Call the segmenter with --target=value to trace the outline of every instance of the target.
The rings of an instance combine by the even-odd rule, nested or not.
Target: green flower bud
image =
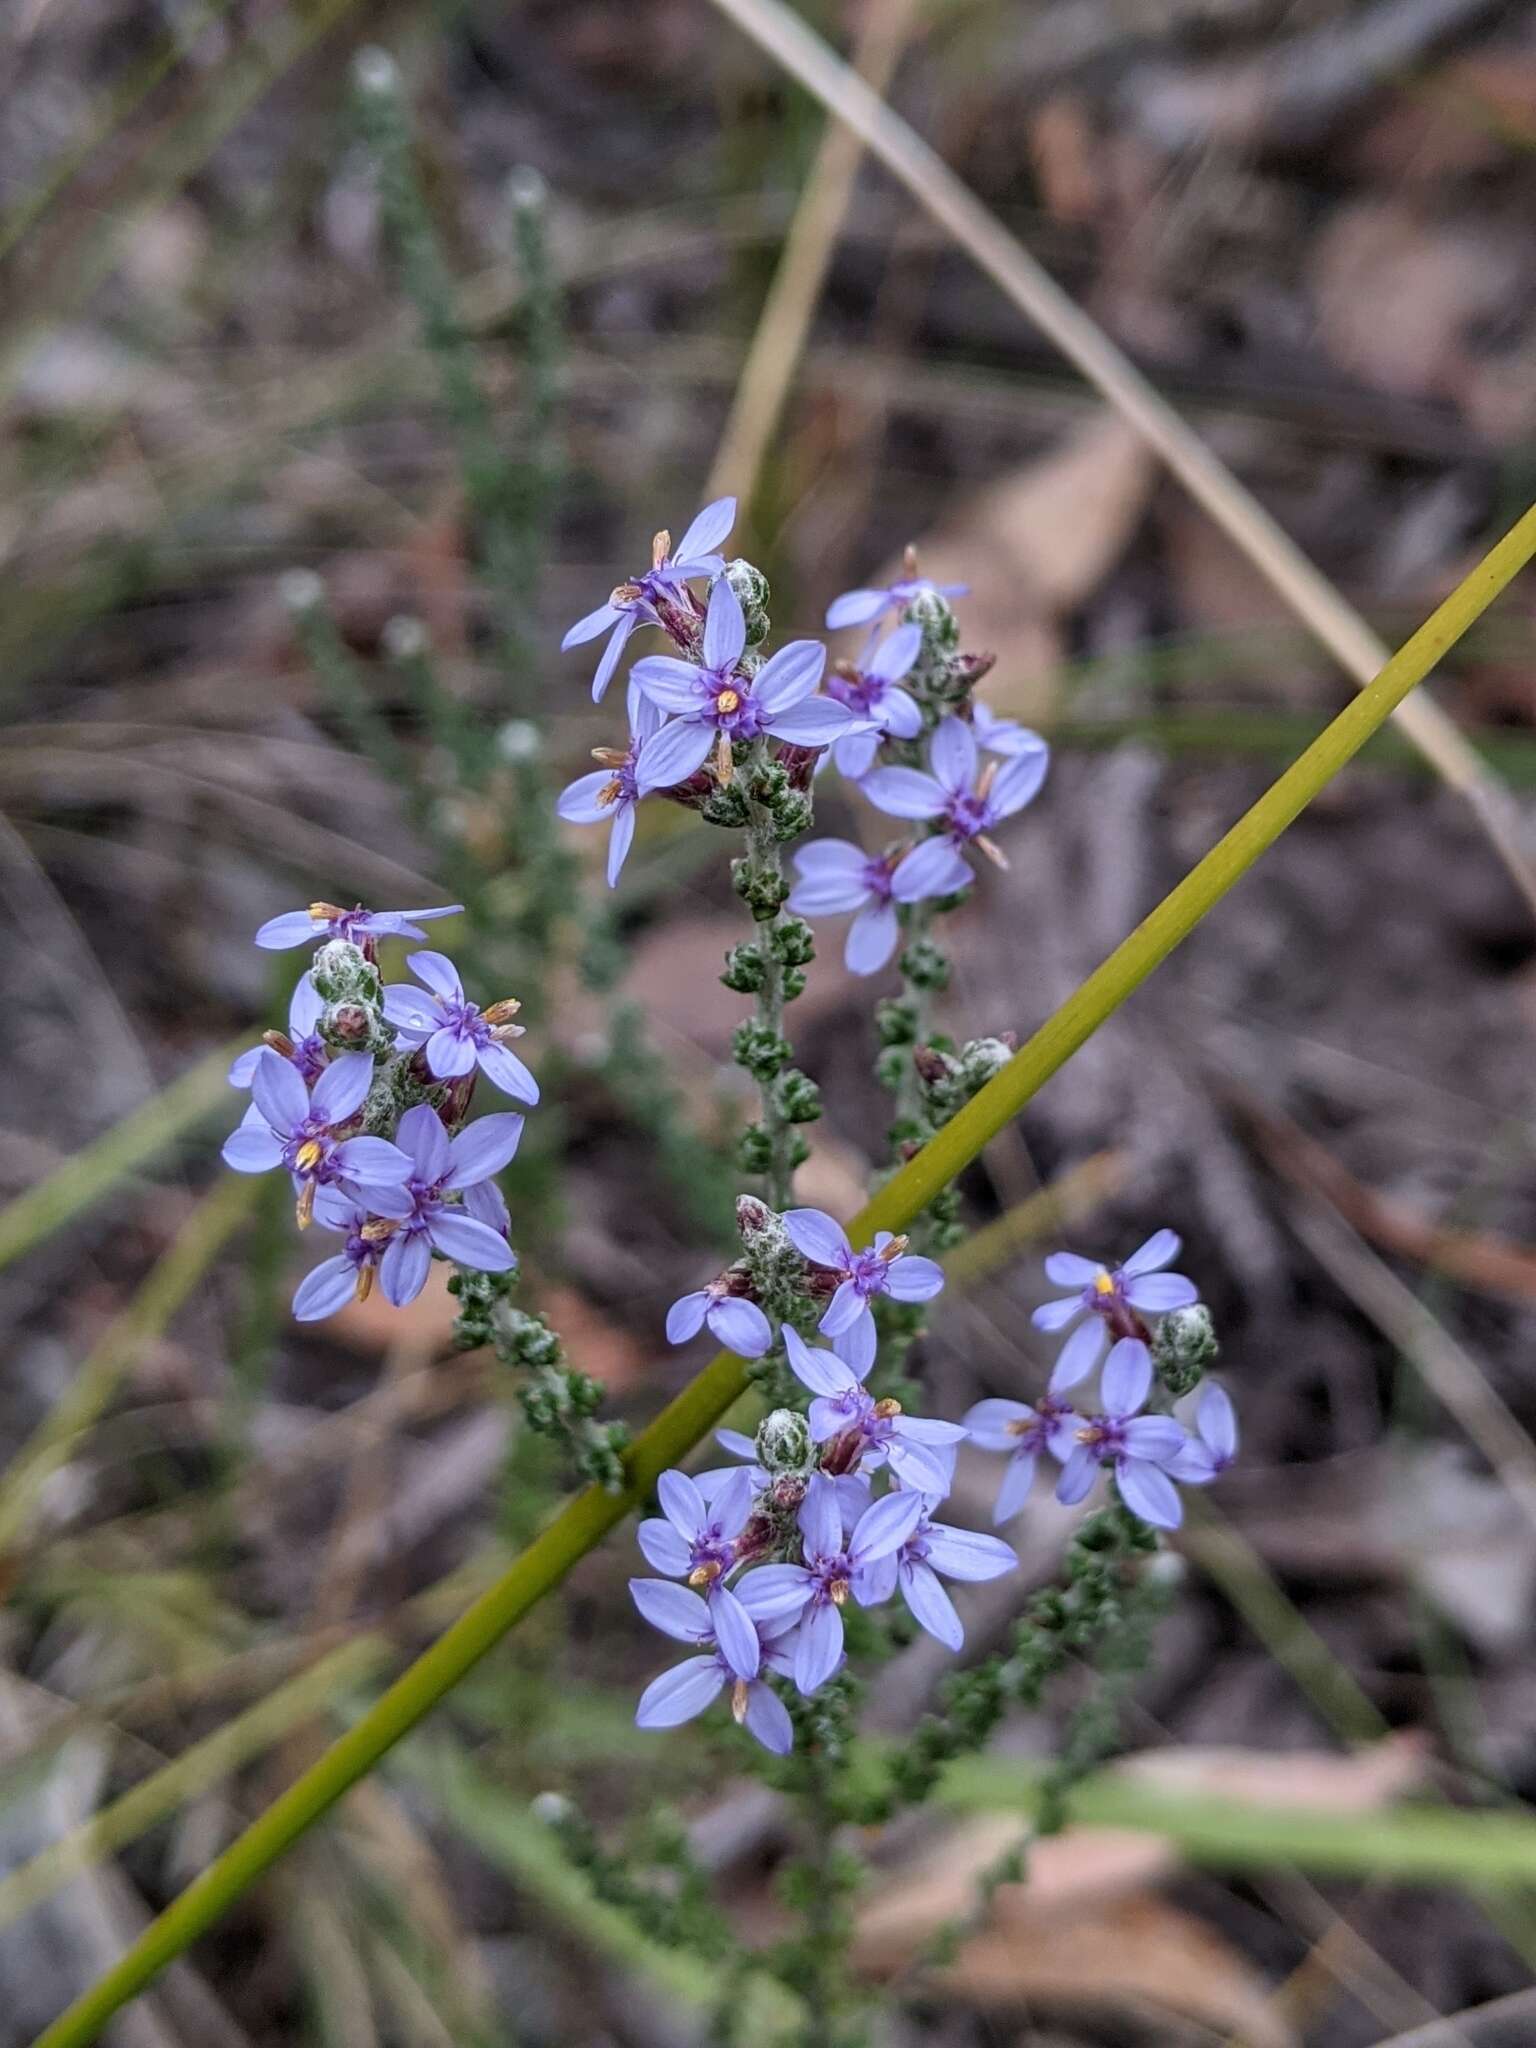
[[[1161,1382],[1175,1398],[1192,1390],[1216,1360],[1220,1349],[1211,1314],[1204,1304],[1197,1304],[1173,1310],[1164,1315],[1152,1337],[1151,1348],[1154,1367]]]
[[[815,1464],[816,1452],[806,1417],[790,1409],[778,1408],[771,1412],[759,1425],[755,1438],[758,1458],[764,1469],[774,1478],[808,1474]]]

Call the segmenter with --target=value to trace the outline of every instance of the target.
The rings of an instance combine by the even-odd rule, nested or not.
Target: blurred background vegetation
[[[663,1311],[729,1244],[733,1135],[750,1111],[727,1053],[741,1004],[715,977],[741,926],[712,834],[657,805],[612,902],[592,843],[553,830],[547,797],[619,728],[559,634],[717,490],[743,497],[735,545],[769,570],[780,630],[815,632],[828,598],[919,546],[927,572],[970,582],[965,637],[998,653],[988,701],[1052,735],[1053,780],[954,927],[956,1029],[1026,1032],[1051,1011],[1342,700],[1348,685],[1213,523],[949,241],[703,0],[366,6],[359,0],[16,0],[0,13],[0,967],[9,1010],[0,1134],[0,1574],[0,2035],[20,2048],[536,1527],[569,1478],[486,1355],[452,1353],[446,1293],[296,1329],[286,1190],[220,1174],[228,1057],[283,1013],[295,964],[248,945],[263,918],[309,899],[468,903],[448,942],[478,994],[521,996],[546,1099],[507,1185],[533,1305],[631,1421],[651,1415],[690,1368],[661,1342]],[[1387,735],[967,1176],[968,1239],[925,1348],[935,1413],[1040,1384],[1038,1249],[1059,1236],[1106,1254],[1171,1221],[1220,1319],[1246,1455],[1178,1546],[1186,1569],[1123,1728],[1136,1762],[1090,1781],[1081,1820],[979,1910],[975,1886],[1013,1842],[1054,1726],[1021,1719],[932,1814],[881,1840],[851,1966],[892,1988],[891,2048],[1505,2044],[1536,2039],[1536,1647],[1535,1165],[1530,1120],[1536,924],[1464,806]],[[1536,453],[1536,21],[1478,0],[825,1],[807,10],[1189,419],[1390,642],[1418,621],[1531,496]],[[656,1654],[628,1607],[616,1539],[115,2032],[122,2044],[683,2043],[710,2038],[712,1914],[759,1940],[781,1927],[782,1816],[727,1739],[637,1737],[631,1703]],[[848,1214],[882,1149],[867,1000],[831,942],[800,1004],[800,1057],[826,1095],[802,1198]],[[1435,689],[1522,806],[1536,780],[1532,590],[1519,585]],[[988,1648],[1057,1565],[1069,1517],[1044,1500],[1018,1526],[1025,1572],[971,1600],[971,1643]],[[889,1668],[876,1718],[896,1734],[930,1702],[946,1659],[923,1642]],[[594,1835],[552,1828],[545,1793],[575,1801]],[[949,1926],[951,1963],[917,1978],[910,1960]],[[992,1473],[961,1470],[960,1499],[982,1520]]]

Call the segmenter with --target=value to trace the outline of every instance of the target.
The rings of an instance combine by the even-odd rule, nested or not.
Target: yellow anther
[[[372,1291],[374,1282],[374,1268],[370,1265],[365,1265],[358,1268],[355,1290],[355,1300],[360,1303],[368,1300]]]
[[[734,763],[730,736],[722,730],[718,735],[716,749],[716,773],[720,784],[726,785],[732,782],[734,775]]]
[[[521,1010],[521,1002],[517,999],[501,999],[489,1006],[483,1013],[487,1023],[494,1027],[510,1022]]]
[[[717,698],[717,711],[723,715],[730,715],[740,708],[741,700],[740,693],[733,688],[727,687],[719,692]]]
[[[748,1704],[748,1682],[738,1677],[733,1684],[731,1695],[731,1709],[733,1717],[738,1724],[742,1724],[745,1720]]]
[[[616,775],[599,790],[597,800],[600,805],[607,807],[617,802],[622,792],[622,783]]]
[[[319,1140],[311,1139],[300,1146],[296,1154],[294,1163],[297,1170],[307,1172],[313,1169],[321,1161],[324,1149]]]
[[[311,920],[317,924],[330,922],[346,914],[339,906],[325,902],[312,902],[308,907],[308,914]]]
[[[709,1560],[700,1564],[689,1574],[688,1583],[691,1587],[700,1588],[711,1584],[721,1576],[722,1564],[716,1560]]]
[[[879,1420],[892,1419],[903,1412],[899,1401],[891,1397],[886,1397],[876,1401],[872,1415]]]
[[[828,1590],[829,1597],[833,1605],[839,1608],[845,1604],[850,1590],[849,1581],[845,1579],[835,1579],[830,1584]]]
[[[909,1238],[903,1234],[893,1237],[879,1252],[878,1257],[883,1262],[892,1262],[905,1254],[909,1243]]]
[[[316,1182],[308,1181],[300,1192],[296,1205],[296,1217],[297,1225],[300,1230],[307,1229],[311,1222],[317,1186]]]
[[[659,570],[667,558],[671,545],[671,538],[669,530],[661,529],[653,536],[652,549],[653,568]]]
[[[1115,1291],[1114,1281],[1109,1273],[1101,1269],[1093,1283],[1094,1291],[1101,1297],[1111,1296]]]

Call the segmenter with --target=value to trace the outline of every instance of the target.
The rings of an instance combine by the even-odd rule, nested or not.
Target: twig
[[[1386,645],[1250,493],[1120,350],[906,122],[779,0],[713,0],[713,4],[852,130],[908,191],[952,234],[957,243],[1128,421],[1358,685],[1366,685],[1386,660]],[[1432,701],[1421,695],[1399,706],[1394,716],[1444,780],[1463,797],[1528,905],[1536,914],[1536,879],[1520,842],[1518,818],[1510,798],[1454,724]]]

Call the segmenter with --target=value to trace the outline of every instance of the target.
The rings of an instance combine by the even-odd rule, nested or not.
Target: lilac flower
[[[594,749],[594,757],[604,764],[599,770],[576,779],[562,791],[556,802],[557,815],[569,822],[583,824],[612,822],[606,874],[609,886],[615,887],[632,842],[635,828],[635,808],[640,798],[660,785],[651,778],[647,747],[665,725],[664,714],[637,692],[632,709],[632,734],[628,750]]]
[[[317,946],[329,940],[339,939],[359,944],[389,936],[424,938],[415,921],[429,921],[461,913],[465,906],[459,904],[412,910],[372,912],[359,904],[351,909],[317,901],[304,910],[281,914],[262,925],[255,935],[255,943],[266,950],[284,950],[307,944]]]
[[[397,1222],[380,1263],[379,1278],[383,1293],[398,1308],[415,1299],[426,1282],[434,1250],[469,1269],[490,1272],[511,1270],[517,1260],[498,1229],[469,1210],[467,1195],[506,1165],[515,1154],[525,1122],[519,1114],[500,1114],[483,1117],[450,1140],[435,1109],[418,1103],[401,1116],[397,1135],[409,1161],[403,1185],[369,1196],[381,1214]],[[466,1204],[449,1203],[448,1195],[464,1191]]]
[[[517,1003],[497,1003],[485,1012],[465,998],[458,971],[446,956],[429,950],[408,955],[407,966],[425,986],[425,991],[409,984],[387,984],[383,992],[383,1012],[406,1042],[424,1047],[427,1067],[436,1078],[446,1080],[469,1074],[477,1065],[492,1083],[514,1099],[533,1106],[539,1099],[539,1086],[528,1069],[511,1051],[505,1040],[523,1031],[511,1022]]]
[[[1065,1329],[1086,1315],[1062,1348],[1048,1383],[1052,1393],[1061,1393],[1083,1381],[1099,1362],[1110,1336],[1125,1337],[1141,1334],[1136,1313],[1158,1314],[1193,1304],[1198,1298],[1194,1284],[1183,1275],[1163,1271],[1178,1254],[1182,1241],[1172,1230],[1154,1232],[1120,1267],[1110,1269],[1073,1253],[1057,1252],[1045,1259],[1045,1272],[1052,1282],[1075,1289],[1073,1294],[1041,1304],[1031,1315],[1035,1327],[1049,1333]]]
[[[792,1746],[792,1722],[782,1702],[757,1673],[764,1667],[784,1677],[792,1675],[792,1653],[783,1631],[793,1624],[781,1623],[777,1628],[761,1617],[750,1622],[757,1651],[750,1675],[743,1675],[721,1645],[715,1630],[716,1612],[697,1593],[664,1581],[631,1580],[631,1593],[644,1618],[673,1638],[696,1646],[704,1653],[664,1673],[645,1688],[637,1708],[636,1725],[646,1729],[674,1727],[700,1715],[728,1685],[733,1717],[773,1754],[786,1755]],[[743,1603],[753,1601],[752,1574],[741,1588]]]
[[[707,1504],[712,1506],[724,1487],[744,1469],[755,1494],[762,1491],[771,1484],[770,1475],[758,1461],[758,1449],[754,1438],[730,1429],[719,1429],[715,1433],[716,1442],[733,1457],[745,1461],[744,1465],[709,1469],[694,1475],[695,1483]]]
[[[699,664],[670,656],[649,656],[636,663],[631,675],[637,687],[673,720],[652,744],[647,766],[658,787],[672,786],[692,776],[714,749],[720,779],[729,780],[731,743],[768,734],[796,745],[823,747],[859,723],[844,706],[813,695],[825,667],[825,649],[817,642],[802,639],[781,647],[751,679],[737,671],[745,645],[745,622],[739,599],[723,576],[711,589]]]
[[[757,1642],[748,1612],[725,1579],[737,1562],[738,1541],[751,1515],[756,1495],[747,1470],[740,1469],[707,1501],[692,1479],[677,1469],[662,1473],[657,1483],[657,1496],[665,1517],[644,1520],[637,1531],[640,1548],[652,1567],[669,1578],[685,1578],[691,1587],[704,1590],[713,1628],[724,1654],[742,1677],[751,1677],[757,1669]]]
[[[1208,1484],[1225,1472],[1235,1460],[1238,1446],[1238,1432],[1235,1411],[1227,1391],[1215,1382],[1207,1381],[1201,1389],[1196,1410],[1197,1438],[1188,1439],[1167,1468],[1174,1478],[1186,1484]]]
[[[870,1303],[886,1293],[897,1302],[922,1302],[932,1299],[944,1286],[942,1270],[934,1260],[906,1253],[907,1238],[879,1231],[872,1245],[856,1253],[843,1229],[826,1212],[807,1208],[786,1210],[781,1219],[792,1244],[807,1261],[836,1275],[838,1284],[818,1326],[822,1334],[836,1341],[839,1354],[862,1373],[874,1362],[877,1335]]]
[[[930,593],[948,598],[967,595],[968,585],[938,585],[913,573],[909,557],[908,576],[883,589],[867,588],[846,592],[832,602],[826,615],[827,630],[875,623],[888,612],[899,614],[918,597]]]
[[[1034,1407],[1003,1398],[982,1400],[971,1408],[962,1420],[973,1441],[985,1450],[1009,1453],[1009,1460],[994,1508],[995,1525],[1011,1519],[1023,1506],[1032,1487],[1039,1455],[1047,1451],[1063,1464],[1071,1453],[1078,1419],[1071,1407],[1048,1392]]]
[[[1047,749],[1047,743],[1038,733],[996,713],[986,704],[978,699],[973,699],[971,707],[972,726],[978,743],[985,751],[1002,756],[1019,756],[1032,755]]]
[[[736,498],[728,497],[713,502],[698,513],[672,552],[670,534],[664,529],[654,536],[651,570],[615,589],[607,602],[572,625],[561,642],[562,652],[609,632],[609,639],[593,680],[593,702],[602,698],[631,633],[639,626],[661,624],[657,603],[676,605],[686,601],[686,584],[690,579],[721,576],[725,565],[717,550],[735,524]]]
[[[1102,1412],[1082,1419],[1076,1432],[1077,1441],[1057,1481],[1056,1496],[1065,1505],[1084,1499],[1102,1466],[1110,1465],[1126,1507],[1156,1528],[1176,1528],[1182,1520],[1182,1507],[1168,1471],[1187,1443],[1183,1428],[1172,1416],[1139,1414],[1152,1387],[1153,1371],[1148,1346],[1134,1338],[1121,1338],[1111,1349],[1101,1383]]]
[[[887,1463],[904,1486],[940,1496],[948,1491],[952,1469],[952,1447],[966,1435],[959,1425],[905,1415],[896,1400],[875,1400],[862,1383],[862,1373],[833,1352],[809,1347],[788,1323],[782,1331],[789,1367],[815,1397],[807,1410],[812,1440],[820,1445],[841,1438],[850,1439],[843,1468],[872,1471]]]
[[[859,781],[872,767],[882,736],[914,740],[922,730],[922,713],[916,701],[898,685],[911,669],[922,647],[921,628],[910,624],[898,627],[858,666],[838,663],[827,683],[827,694],[870,723],[873,729],[840,738],[833,749],[836,766],[845,777]]]
[[[932,1521],[926,1506],[922,1517],[898,1549],[863,1569],[855,1591],[862,1605],[877,1605],[897,1590],[919,1625],[952,1651],[960,1651],[964,1642],[963,1624],[938,1575],[965,1582],[983,1582],[1016,1568],[1017,1554],[1000,1539]]]
[[[1048,769],[1049,753],[1046,747],[1009,758],[999,767],[995,759],[980,767],[977,739],[969,724],[950,716],[937,726],[929,750],[930,772],[897,766],[877,768],[860,783],[863,794],[879,809],[896,817],[934,822],[955,848],[973,844],[1000,865],[1006,862],[988,835],[1005,819],[1025,807],[1039,791]]]
[[[241,1088],[250,1087],[262,1051],[270,1049],[291,1062],[307,1085],[312,1085],[328,1061],[328,1050],[315,1030],[325,1006],[314,985],[311,975],[307,971],[298,981],[291,997],[288,1016],[287,1051],[281,1050],[279,1045],[258,1045],[239,1055],[230,1067],[228,1078],[231,1085]]]
[[[339,1184],[349,1191],[365,1190],[370,1201],[398,1188],[410,1170],[410,1160],[396,1145],[374,1136],[337,1137],[336,1133],[356,1116],[368,1094],[374,1068],[372,1055],[362,1052],[340,1056],[324,1069],[311,1095],[295,1065],[264,1047],[251,1076],[252,1105],[221,1151],[225,1163],[238,1172],[257,1173],[280,1167],[291,1174],[299,1191],[299,1227],[307,1226],[319,1188]]]
[[[722,1275],[705,1288],[686,1294],[673,1303],[666,1318],[666,1335],[673,1345],[688,1342],[706,1323],[716,1340],[742,1358],[760,1358],[772,1343],[772,1327],[758,1304],[732,1293],[729,1275]]]
[[[798,1516],[806,1564],[767,1566],[752,1575],[764,1601],[799,1602],[799,1624],[794,1653],[794,1682],[803,1695],[811,1695],[835,1671],[843,1656],[844,1638],[841,1608],[850,1595],[862,1606],[890,1597],[888,1587],[881,1592],[869,1576],[870,1569],[898,1550],[914,1530],[925,1509],[922,1494],[909,1491],[890,1492],[865,1510],[850,1535],[845,1535],[837,1485],[828,1475],[813,1474]]]
[[[394,1224],[370,1215],[366,1206],[334,1187],[321,1188],[314,1202],[314,1221],[324,1229],[345,1233],[344,1251],[318,1264],[299,1285],[291,1304],[296,1319],[304,1321],[320,1320],[333,1314],[352,1301],[368,1299]]]
[[[956,894],[971,886],[971,870],[948,840],[938,836],[924,841],[899,857],[871,856],[851,842],[833,839],[815,840],[792,855],[800,877],[787,901],[789,910],[808,917],[856,912],[845,944],[845,962],[852,973],[874,974],[887,964],[899,940],[899,924],[894,905]]]

